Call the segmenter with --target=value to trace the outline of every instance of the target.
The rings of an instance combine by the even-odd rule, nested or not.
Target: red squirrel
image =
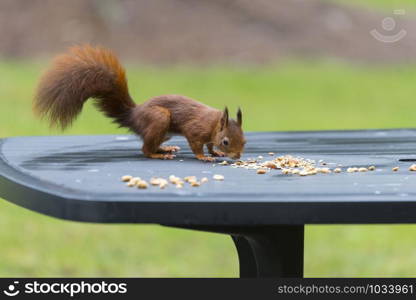
[[[141,104],[136,104],[132,99],[129,93],[124,69],[114,54],[110,50],[103,48],[86,45],[72,47],[68,52],[57,57],[51,67],[41,78],[34,99],[34,110],[39,116],[48,118],[51,125],[66,129],[81,111],[84,103],[90,98],[94,98],[94,103],[97,108],[121,127],[125,127],[143,138],[142,151],[146,157],[160,159],[173,159],[180,147],[174,146],[162,146],[163,142],[168,140],[171,135],[183,135],[187,140],[196,158],[203,161],[214,161],[216,156],[227,156],[233,159],[239,159],[244,150],[245,140],[242,128],[242,111],[238,109],[236,121],[230,118],[227,107],[223,111],[210,107],[185,96],[177,95],[163,95],[152,98]],[[212,156],[205,156],[204,151],[204,144]]]

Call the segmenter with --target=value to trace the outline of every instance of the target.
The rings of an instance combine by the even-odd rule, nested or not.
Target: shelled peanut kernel
[[[149,183],[139,177],[132,177],[128,183],[126,184],[128,187],[132,187],[136,186],[140,189],[146,189],[150,185],[157,186],[161,189],[165,189],[171,184],[176,186],[176,188],[183,188],[186,181],[190,186],[194,187],[198,187],[205,183],[209,181],[207,177],[203,177],[199,182],[196,176],[188,176],[183,179],[174,175],[170,175],[167,179],[160,177],[154,177],[156,176],[150,178]],[[224,180],[224,176],[219,174],[212,176],[217,180]]]
[[[277,165],[275,163],[271,162],[267,162],[263,165],[266,167],[272,169],[277,169]]]
[[[266,169],[258,169],[257,172],[257,174],[266,174],[267,173]]]
[[[177,177],[174,175],[170,175],[169,178],[169,182],[174,183],[172,184],[176,184],[180,182],[181,180],[181,178]]]
[[[136,184],[136,182],[130,181],[128,182],[127,182],[126,186],[130,187],[134,187]]]
[[[168,181],[164,179],[160,179],[159,186],[160,189],[163,189],[167,187],[168,185]]]
[[[328,174],[332,172],[329,168],[322,168],[320,172],[324,174]]]
[[[196,179],[196,176],[186,176],[185,178],[184,176],[184,181],[189,183],[193,181],[196,181],[197,177]]]
[[[142,180],[141,180],[137,182],[137,187],[140,189],[147,189],[148,187],[148,185],[146,181]]]
[[[121,181],[126,182],[130,181],[133,177],[130,175],[125,175],[121,177]]]
[[[215,174],[214,176],[213,174],[213,179],[219,181],[223,181],[224,180],[224,176],[219,174]]]
[[[151,185],[156,186],[157,186],[161,183],[160,178],[154,177],[152,177],[149,182],[150,182]]]

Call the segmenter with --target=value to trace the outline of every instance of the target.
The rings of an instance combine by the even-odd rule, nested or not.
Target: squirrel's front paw
[[[211,154],[211,155],[215,157],[225,157],[226,155],[225,153],[220,151],[215,151],[215,150],[209,153]]]
[[[197,159],[202,161],[209,162],[215,162],[215,158],[214,157],[210,157],[201,155],[200,156],[196,156]]]

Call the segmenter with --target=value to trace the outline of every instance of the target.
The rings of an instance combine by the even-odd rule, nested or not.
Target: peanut
[[[130,175],[125,175],[121,177],[121,179],[123,182],[127,182],[131,180],[133,177]]]
[[[148,185],[146,181],[142,180],[141,180],[137,182],[137,187],[140,189],[147,189]]]
[[[142,179],[138,177],[133,177],[133,179],[132,177],[128,183],[135,185],[138,184],[136,183]]]
[[[160,179],[159,188],[162,189],[166,188],[168,185],[168,181],[164,179]]]
[[[126,185],[129,187],[134,187],[136,184],[136,182],[129,181]]]
[[[181,180],[181,178],[174,176],[176,175],[171,175],[169,176],[169,180],[172,184],[176,184],[180,182]]]
[[[326,174],[332,173],[330,172],[332,171],[328,168],[322,168],[320,172]]]
[[[214,176],[213,174],[213,179],[219,181],[223,181],[224,180],[224,176],[219,174],[215,174]]]
[[[277,165],[275,163],[271,162],[266,162],[264,166],[271,169],[277,169]]]
[[[152,177],[149,182],[150,182],[150,184],[155,186],[160,185],[161,181],[160,178],[154,177]]]
[[[184,178],[185,181],[189,183],[191,181],[196,181],[196,176],[188,176]]]
[[[257,174],[266,174],[267,173],[266,169],[258,169],[257,172]]]
[[[308,175],[316,175],[318,173],[316,169],[312,169],[306,172],[308,172]]]

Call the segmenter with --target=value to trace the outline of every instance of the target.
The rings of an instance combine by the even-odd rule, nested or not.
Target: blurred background
[[[239,104],[245,113],[244,127],[248,131],[352,129],[414,127],[416,67],[416,2],[412,0],[237,0],[233,1],[219,0],[202,1],[190,0],[120,0],[71,0],[0,0],[0,137],[33,135],[125,133],[87,104],[83,113],[71,129],[63,133],[48,128],[47,124],[34,118],[31,111],[31,101],[38,78],[48,65],[53,56],[74,44],[87,43],[97,44],[113,49],[126,66],[131,94],[137,103],[153,96],[168,93],[184,94],[219,108],[226,104],[234,111]],[[227,277],[238,276],[237,255],[231,240],[228,236],[167,228],[155,225],[116,225],[82,224],[53,219],[17,207],[5,201],[0,201],[0,276],[131,276],[158,277],[162,276]],[[380,226],[307,226],[305,245],[305,276],[323,277],[342,276],[416,276],[415,225]]]

